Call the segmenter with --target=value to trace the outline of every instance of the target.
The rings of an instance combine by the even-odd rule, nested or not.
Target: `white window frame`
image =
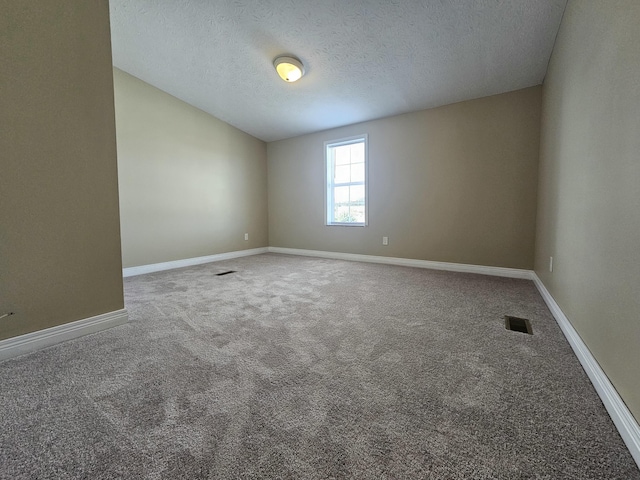
[[[324,142],[324,175],[325,179],[324,200],[324,217],[326,226],[344,226],[363,227],[368,225],[369,202],[368,175],[368,167],[369,163],[368,152],[368,133],[360,135],[334,140]],[[336,222],[333,217],[334,211],[334,202],[333,198],[335,185],[333,182],[334,174],[333,170],[335,165],[331,160],[329,152],[331,148],[357,143],[364,143],[364,182],[351,182],[338,185],[341,186],[364,184],[365,196],[365,204],[364,206],[365,218],[364,222]]]

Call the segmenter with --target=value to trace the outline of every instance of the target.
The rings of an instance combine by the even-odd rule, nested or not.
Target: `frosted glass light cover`
[[[288,82],[294,82],[301,78],[304,74],[304,68],[301,62],[294,57],[282,56],[276,58],[274,61],[274,65],[279,76],[284,80]]]

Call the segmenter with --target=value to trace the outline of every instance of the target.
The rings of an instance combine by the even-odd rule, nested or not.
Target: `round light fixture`
[[[300,79],[305,73],[304,67],[300,60],[291,56],[279,56],[274,59],[273,64],[279,76],[287,82],[294,82]]]

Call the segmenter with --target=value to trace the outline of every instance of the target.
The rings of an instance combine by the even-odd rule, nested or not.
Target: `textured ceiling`
[[[566,2],[565,0],[110,0],[113,58],[115,66],[263,140],[270,141],[367,120],[505,92],[542,83]],[[308,73],[295,84],[286,84],[277,75],[271,63],[275,57],[286,52],[300,57]]]

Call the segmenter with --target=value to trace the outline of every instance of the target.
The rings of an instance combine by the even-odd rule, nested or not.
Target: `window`
[[[326,225],[365,226],[367,221],[367,135],[359,136],[325,143],[326,198],[325,202],[326,210]]]

